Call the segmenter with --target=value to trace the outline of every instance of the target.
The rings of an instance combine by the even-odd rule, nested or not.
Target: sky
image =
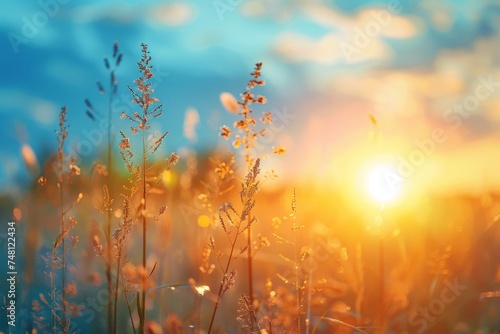
[[[28,175],[21,153],[23,145],[30,145],[38,158],[56,146],[55,133],[60,107],[67,105],[71,134],[68,145],[83,159],[97,155],[97,145],[88,142],[100,140],[95,131],[101,125],[86,116],[84,100],[88,98],[97,109],[106,110],[107,98],[97,92],[96,80],[109,82],[103,58],[112,54],[114,41],[118,41],[124,58],[116,72],[119,85],[117,98],[123,108],[130,99],[126,88],[138,75],[136,63],[140,58],[140,43],[148,43],[156,73],[154,84],[157,96],[165,105],[165,117],[153,125],[155,131],[171,130],[166,143],[168,150],[186,151],[228,146],[218,135],[219,127],[236,119],[221,106],[220,94],[226,91],[238,97],[245,87],[255,63],[263,62],[262,74],[267,84],[255,92],[267,96],[268,103],[255,112],[272,111],[276,114],[274,139],[287,148],[286,157],[272,161],[284,177],[339,186],[351,184],[365,168],[370,169],[379,164],[391,165],[404,181],[428,190],[445,193],[450,191],[479,193],[500,190],[500,154],[496,154],[500,141],[500,1],[404,0],[379,1],[277,0],[143,1],[87,1],[65,0],[15,1],[7,0],[0,12],[0,60],[0,115],[0,192],[16,192]],[[187,117],[200,121],[187,134],[184,125]]]

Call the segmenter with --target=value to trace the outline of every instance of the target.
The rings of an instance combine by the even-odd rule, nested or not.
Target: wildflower
[[[224,275],[223,280],[223,286],[222,295],[233,286],[235,285],[235,279],[237,275],[237,273],[236,269],[233,269],[229,275],[227,274]]]
[[[240,136],[238,134],[235,138],[235,139],[232,144],[235,149],[238,149],[242,144],[242,140]]]
[[[107,176],[108,174],[106,166],[98,163],[95,168],[96,171],[98,175]]]
[[[263,124],[267,123],[272,124],[273,122],[272,118],[271,115],[272,117],[272,112],[264,112],[263,115],[262,119],[261,117],[261,121]]]
[[[243,129],[247,128],[248,124],[249,123],[244,120],[239,120],[241,121],[238,121],[234,123],[234,127],[238,129]]]
[[[130,142],[129,138],[125,138],[121,140],[119,145],[120,149],[124,149],[123,150],[131,148],[130,147]]]
[[[47,180],[44,176],[40,176],[38,180],[37,181],[38,184],[42,186],[44,186],[46,184]]]
[[[180,158],[178,154],[174,153],[171,153],[171,154],[167,161],[167,169],[168,169],[177,164]]]
[[[73,283],[69,283],[65,288],[66,293],[73,297],[77,295],[77,288],[75,284]]]
[[[267,100],[265,96],[263,96],[259,95],[255,101],[256,103],[263,104],[267,103]]]
[[[280,155],[278,156],[282,156],[285,155],[286,151],[286,149],[282,146],[274,147],[274,146],[272,147],[273,153]]]
[[[260,248],[264,247],[268,247],[270,246],[270,242],[266,236],[262,236],[260,233],[258,236],[258,244]]]
[[[73,165],[73,164],[69,166],[72,174],[76,175],[80,175],[81,173],[81,172],[80,168],[76,165]]]
[[[224,126],[221,127],[221,132],[220,136],[226,139],[226,140],[229,139],[230,135],[231,135],[231,131],[228,127],[224,125]]]

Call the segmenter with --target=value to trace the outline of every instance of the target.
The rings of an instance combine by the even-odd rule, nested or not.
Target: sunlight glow
[[[194,287],[197,293],[202,296],[206,293],[204,292],[210,291],[210,287],[206,285],[201,285],[203,286],[196,286]]]
[[[173,178],[172,176],[172,172],[170,171],[165,170],[162,174],[162,179],[165,185],[167,185],[171,183]]]
[[[201,227],[205,228],[210,226],[211,222],[211,220],[209,216],[205,215],[200,215],[198,218],[198,225]]]
[[[396,199],[400,193],[402,184],[402,178],[398,175],[396,171],[388,167],[379,167],[370,171],[367,177],[366,184],[368,192],[374,200],[385,203],[392,201]]]

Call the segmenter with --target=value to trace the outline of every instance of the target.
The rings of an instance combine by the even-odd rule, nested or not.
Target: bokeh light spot
[[[198,218],[198,225],[201,227],[206,228],[206,227],[210,226],[211,222],[211,218],[206,215],[200,215]]]

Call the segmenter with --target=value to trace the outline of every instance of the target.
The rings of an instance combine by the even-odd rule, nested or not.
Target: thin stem
[[[248,262],[247,260],[248,268],[249,292],[249,299],[252,306],[252,308],[254,304],[253,283],[253,269],[252,248],[252,238],[250,222],[250,216],[248,216],[248,228],[247,235],[248,251],[247,249],[248,257]]]
[[[309,270],[308,276],[307,301],[306,319],[305,328],[305,333],[308,334],[310,333],[311,312],[311,307],[312,293],[311,288],[313,276],[313,274],[312,270]]]
[[[297,260],[297,248],[296,246],[297,242],[295,221],[293,224],[293,237],[294,259],[295,281],[295,288],[297,307],[296,312],[297,310],[297,319],[298,333],[301,333],[301,316],[300,318],[301,310],[300,300],[299,283],[299,279],[298,270],[299,268]]]
[[[200,333],[201,325],[201,310],[202,302],[203,302],[200,295],[199,294],[195,294],[195,299],[193,315],[195,325],[195,329],[194,333]],[[204,285],[206,282],[206,278],[207,274],[206,273],[202,273],[201,275],[200,282]],[[208,229],[205,229],[205,233],[204,238],[205,241],[204,244],[207,244],[207,240],[209,239]]]
[[[116,315],[117,317],[116,308],[113,313],[113,308],[111,296],[113,295],[113,289],[111,273],[112,252],[111,239],[111,227],[112,215],[111,208],[108,208],[106,222],[107,255],[106,274],[107,278],[108,292],[107,308],[108,312],[108,333],[116,333],[116,329],[113,328],[116,326]],[[107,153],[108,179],[108,189],[110,198],[113,198],[112,177],[112,149],[111,145],[112,137],[111,131],[112,111],[112,91],[113,87],[110,87],[110,95],[108,109],[108,120]],[[115,299],[115,306],[116,304],[116,297]]]
[[[208,334],[210,334],[212,329],[216,313],[222,297],[224,285],[224,279],[222,279],[221,282],[218,294],[217,299],[211,319],[208,331]],[[233,257],[233,254],[238,236],[239,235],[239,231],[241,224],[241,220],[237,227],[235,238],[231,245],[231,249],[224,272],[224,278],[227,275],[231,261]]]
[[[61,276],[62,286],[62,317],[63,329],[65,333],[66,331],[66,294],[65,290],[66,282],[66,272],[65,249],[65,225],[64,200],[63,182],[62,169],[61,174],[59,187],[60,193],[61,224],[62,242],[62,272]],[[64,161],[64,155],[60,158]]]
[[[51,292],[52,312],[51,311],[52,319],[52,329],[55,333],[56,329],[56,309],[57,305],[56,300],[56,293],[55,272],[55,258],[56,258],[55,254],[56,250],[55,245],[52,252],[52,256],[51,261],[52,262],[51,267],[50,279],[51,285]]]
[[[252,233],[250,221],[250,216],[248,216],[248,220],[247,243],[247,258],[248,280],[248,287],[249,299],[253,308],[254,303],[253,282],[253,264],[252,249],[253,245],[252,240]],[[247,173],[249,173],[252,167],[250,163],[251,156],[250,155],[250,149],[253,136],[250,126],[246,126],[245,131],[246,140],[245,147],[245,159],[247,166]],[[244,121],[247,124],[251,124],[249,115],[251,111],[249,108],[248,112],[244,111]],[[243,106],[244,110],[247,105],[248,107],[248,100],[245,100]],[[247,89],[248,92],[252,89]]]
[[[292,198],[292,215],[293,221],[292,225],[293,235],[293,249],[294,259],[295,281],[295,290],[296,298],[297,306],[296,304],[297,310],[297,323],[298,333],[301,333],[301,306],[299,286],[299,264],[297,258],[297,238],[296,231],[298,227],[296,223],[297,214],[296,209],[296,196],[295,189],[294,187]]]
[[[143,212],[146,212],[147,207],[146,206],[147,203],[146,198],[147,194],[146,193],[146,130],[142,129],[142,167],[142,190],[143,208]],[[144,275],[142,281],[141,304],[140,329],[140,333],[143,334],[144,332],[145,316],[145,311],[146,289],[145,291],[146,283],[146,275]],[[143,214],[142,217],[143,230],[142,251],[142,262],[144,270],[146,270],[146,244],[147,240],[146,235],[146,214]],[[147,112],[145,109],[145,115]]]
[[[130,302],[128,298],[128,294],[125,287],[126,286],[123,286],[122,289],[124,292],[125,299],[127,304],[128,311],[134,333],[135,334],[136,334],[135,324],[133,319],[131,307],[130,309]],[[122,284],[124,285],[124,282],[122,279]]]
[[[117,307],[118,295],[118,291],[120,272],[120,263],[121,259],[119,257],[116,270],[116,280],[114,292],[114,303],[113,312],[114,310],[113,319],[113,333],[116,334],[117,328]]]
[[[252,237],[250,219],[250,215],[248,218],[247,245],[248,243],[247,254],[248,284],[249,298],[250,302],[253,308],[254,303],[253,284],[253,272],[252,243]],[[247,173],[250,173],[251,167],[249,164],[250,159],[249,146],[249,142],[251,139],[250,127],[245,128],[245,133],[247,140],[245,147],[246,153],[245,159],[247,164],[247,169],[248,167]],[[248,113],[244,113],[245,123],[249,123],[249,117]],[[245,101],[245,106],[248,105],[248,101]]]

